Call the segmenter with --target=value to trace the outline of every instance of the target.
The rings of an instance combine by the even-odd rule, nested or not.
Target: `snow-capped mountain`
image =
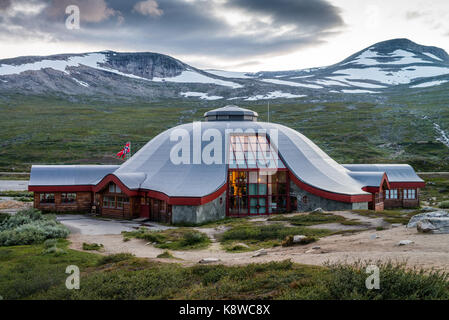
[[[330,88],[334,91],[350,93],[357,92],[375,93],[399,85],[404,85],[414,88],[427,87],[441,84],[449,81],[449,55],[442,49],[435,47],[423,46],[406,39],[396,39],[378,43],[363,50],[334,65],[326,67],[301,70],[276,72],[259,72],[254,75],[262,81],[291,86],[305,86],[316,89]]]
[[[378,43],[363,50],[332,66],[299,70],[249,73],[214,70],[200,70],[169,56],[156,53],[121,53],[109,51],[80,54],[65,54],[42,57],[31,56],[0,60],[0,94],[16,93],[27,94],[51,94],[63,96],[89,96],[104,99],[145,99],[155,100],[168,98],[212,100],[243,100],[250,101],[282,98],[286,99],[299,98],[321,94],[340,94],[351,93],[368,94],[385,92],[397,88],[415,90],[440,85],[449,81],[449,56],[443,49],[419,45],[407,39],[395,39]]]

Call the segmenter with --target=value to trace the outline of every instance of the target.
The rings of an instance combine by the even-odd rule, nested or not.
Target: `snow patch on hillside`
[[[195,83],[212,84],[231,87],[234,89],[244,87],[238,83],[212,78],[191,70],[186,70],[179,75],[174,77],[166,78],[153,78],[152,81],[159,82],[164,82],[187,83]]]
[[[403,68],[397,71],[393,72],[379,68],[373,68],[375,67],[356,69],[357,68],[352,68],[335,71],[334,74],[344,74],[340,79],[349,80],[356,80],[367,79],[377,81],[381,83],[394,85],[401,84],[407,84],[416,79],[424,77],[432,77],[449,74],[449,68],[429,66],[412,66],[414,67]]]
[[[379,92],[376,92],[368,90],[352,89],[345,89],[341,91],[344,93],[361,94],[363,93],[374,94]]]
[[[410,88],[423,88],[435,86],[440,85],[444,83],[448,82],[448,80],[439,80],[435,81],[426,82],[416,85],[410,86]]]
[[[431,58],[436,60],[443,61],[442,59],[430,53],[426,52],[423,53],[423,54]]]
[[[198,92],[182,92],[179,94],[185,97],[197,97],[203,100],[216,100],[223,99],[223,97],[221,96],[210,96],[206,93]]]
[[[301,98],[307,96],[305,95],[299,95],[288,93],[287,93],[280,91],[273,91],[263,95],[257,95],[246,98],[245,101],[253,101],[269,99],[285,98],[289,99],[294,98]]]
[[[324,88],[321,86],[310,84],[299,83],[295,82],[282,80],[276,79],[260,79],[260,81],[276,84],[289,86],[298,87],[304,87],[314,89],[319,89]]]
[[[405,50],[399,49],[391,53],[382,55],[377,52],[370,49],[363,52],[355,59],[344,64],[350,64],[350,63],[362,65],[367,66],[380,65],[378,64],[389,65],[396,65],[420,63],[432,63],[418,57],[413,53]],[[386,59],[384,58],[390,59],[388,58],[395,59],[392,61],[381,61]]]
[[[227,71],[210,69],[206,69],[205,71],[214,75],[215,75],[227,78],[234,78],[249,79],[254,78],[251,76],[247,74],[249,73],[241,72]]]
[[[75,78],[70,78],[79,84],[80,85],[85,87],[89,87],[89,84],[85,82],[79,80]]]

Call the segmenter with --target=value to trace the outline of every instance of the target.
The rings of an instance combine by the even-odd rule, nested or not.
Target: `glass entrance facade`
[[[228,216],[235,216],[258,215],[286,212],[289,206],[288,201],[288,171],[282,161],[278,156],[277,151],[272,148],[265,136],[255,135],[239,135],[237,136],[231,136],[229,152],[228,200]]]

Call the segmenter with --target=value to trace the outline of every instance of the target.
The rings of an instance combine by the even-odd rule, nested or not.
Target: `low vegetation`
[[[436,206],[440,203],[445,201],[449,201],[449,175],[441,175],[437,174],[435,175],[424,175],[423,177],[426,182],[426,187],[421,189],[420,193],[420,197],[421,201],[425,201],[429,205]]]
[[[445,209],[449,209],[449,202],[447,199],[446,201],[442,201],[439,206],[441,208]]]
[[[226,251],[236,252],[243,251],[249,251],[261,248],[273,247],[278,246],[289,236],[302,235],[315,239],[333,234],[335,232],[324,229],[314,229],[303,227],[287,227],[280,223],[274,223],[276,224],[262,225],[251,225],[237,226],[224,232],[224,233],[219,236],[220,241]]]
[[[165,130],[178,124],[201,120],[204,111],[223,106],[223,101],[164,100],[154,101],[100,101],[99,97],[84,98],[76,101],[71,98],[51,96],[25,96],[18,95],[3,95],[0,100],[0,107],[2,111],[0,139],[4,146],[0,152],[0,171],[29,171],[30,163],[65,164],[85,163],[100,164],[119,164],[120,160],[113,158],[117,148],[126,141],[132,141],[133,153],[137,151],[150,139]],[[409,97],[402,95],[383,95],[383,99],[369,102],[355,94],[340,101],[274,101],[270,106],[270,120],[298,130],[309,138],[339,163],[410,163],[417,171],[449,171],[447,147],[436,139],[436,133],[433,123],[439,123],[445,131],[449,126],[449,111],[441,95],[446,93],[441,89],[440,93],[433,95]],[[261,122],[267,120],[266,105],[264,101],[239,101],[240,106],[259,112]]]
[[[410,209],[406,210],[402,209],[395,209],[393,210],[376,211],[370,210],[353,210],[354,213],[365,216],[373,218],[381,218],[385,221],[392,224],[400,224],[407,225],[411,217],[415,215],[424,212],[419,209]]]
[[[167,250],[157,256],[157,258],[161,258],[172,259],[175,257]]]
[[[373,262],[344,265],[333,264],[322,267],[295,264],[289,261],[251,264],[243,266],[199,265],[187,267],[171,263],[157,263],[125,253],[103,256],[94,253],[75,251],[67,248],[68,242],[64,240],[49,240],[40,244],[20,246],[0,247],[0,291],[4,299],[449,299],[449,286],[447,274],[438,272],[406,269],[405,265],[375,263],[380,269],[380,290],[368,290],[365,285],[367,276],[366,267]],[[67,290],[65,286],[67,275],[65,271],[68,265],[77,265],[81,272],[81,290]],[[64,251],[63,255],[56,250],[48,248],[57,248]],[[164,257],[168,257],[169,253],[163,253]]]
[[[210,245],[210,240],[206,234],[190,228],[186,228],[170,229],[162,231],[150,231],[145,228],[140,228],[138,231],[123,232],[124,238],[133,238],[142,239],[152,243],[158,248],[164,249],[177,250],[202,249]]]
[[[70,231],[64,226],[57,222],[53,215],[44,215],[39,211],[35,209],[26,209],[8,217],[4,218],[0,225],[0,246],[6,246],[32,244],[44,242],[47,239],[66,238]]]
[[[268,220],[273,221],[286,221],[293,225],[298,226],[307,226],[320,224],[333,223],[341,223],[348,220],[341,216],[328,213],[311,212],[307,214],[302,214],[291,216],[286,216],[282,215],[273,217]]]

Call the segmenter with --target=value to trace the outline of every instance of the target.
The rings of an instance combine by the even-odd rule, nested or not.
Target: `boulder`
[[[408,245],[414,243],[413,241],[409,240],[402,240],[397,244],[400,246]]]
[[[303,239],[306,239],[307,237],[303,235],[294,235],[293,238],[293,243],[301,243]]]
[[[436,218],[431,218],[423,219],[417,222],[417,228],[418,232],[426,233],[441,234],[448,234],[449,232],[449,217],[434,217]]]
[[[325,211],[321,208],[320,207],[315,209],[311,212],[314,213],[324,213]]]
[[[448,218],[449,220],[449,212],[448,212],[444,210],[439,210],[435,211],[427,212],[419,214],[418,214],[412,217],[409,221],[407,228],[413,228],[417,227],[418,220],[419,221],[424,219],[435,218]]]
[[[217,258],[204,258],[200,260],[199,263],[202,264],[206,264],[211,263],[218,262],[221,260]]]
[[[258,257],[263,255],[267,255],[267,251],[265,249],[261,249],[257,251],[251,256],[254,257]]]

